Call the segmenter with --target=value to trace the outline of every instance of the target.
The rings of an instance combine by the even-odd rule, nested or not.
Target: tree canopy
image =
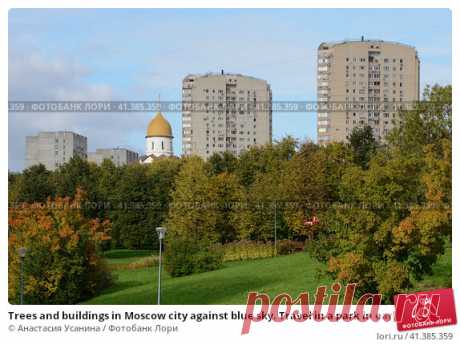
[[[432,265],[443,252],[445,242],[450,240],[451,229],[452,175],[452,134],[451,87],[434,86],[425,90],[424,98],[409,110],[401,110],[401,125],[396,126],[383,143],[377,144],[370,127],[357,128],[351,134],[348,142],[320,146],[310,142],[299,142],[290,137],[265,145],[253,146],[236,158],[229,152],[212,156],[206,161],[196,156],[161,159],[148,166],[137,164],[119,167],[106,160],[100,167],[75,157],[53,173],[40,166],[34,166],[18,174],[9,174],[9,202],[44,202],[49,196],[74,197],[77,190],[85,190],[90,207],[83,211],[87,217],[109,220],[113,226],[110,246],[120,248],[156,248],[158,241],[154,229],[161,225],[167,225],[166,252],[172,262],[178,263],[179,270],[169,266],[174,274],[187,274],[219,266],[216,248],[220,245],[239,240],[270,241],[284,239],[306,241],[309,253],[327,265],[326,274],[339,281],[357,283],[362,292],[382,292],[388,299],[392,294],[408,289],[414,281],[429,273]],[[182,251],[195,259],[174,255]]]

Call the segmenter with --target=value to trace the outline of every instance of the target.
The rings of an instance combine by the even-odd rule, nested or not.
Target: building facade
[[[415,48],[404,44],[377,40],[368,40],[360,39],[333,43],[321,43],[318,49],[317,62],[317,97],[318,101],[317,124],[318,143],[323,144],[346,141],[354,128],[368,125],[373,128],[374,137],[380,142],[384,142],[386,136],[395,126],[399,126],[401,122],[398,111],[401,107],[406,108],[419,98],[420,91],[419,80],[420,62]]]
[[[198,155],[205,159],[216,153],[228,151],[237,156],[253,145],[261,145],[272,142],[272,112],[271,108],[272,94],[270,86],[267,81],[239,74],[228,74],[223,72],[220,74],[188,75],[183,79],[182,90],[183,107],[182,118],[182,143],[184,155]]]
[[[121,148],[111,148],[107,149],[96,149],[96,152],[92,152],[88,153],[88,161],[93,162],[99,165],[106,159],[111,160],[115,166],[120,166],[130,164],[139,161],[139,157],[138,153],[127,149]]]
[[[27,168],[33,165],[42,164],[49,170],[53,171],[68,161],[75,156],[79,156],[83,159],[87,159],[87,139],[86,137],[76,133],[68,131],[59,131],[55,132],[40,132],[35,136],[26,136],[26,168]]]

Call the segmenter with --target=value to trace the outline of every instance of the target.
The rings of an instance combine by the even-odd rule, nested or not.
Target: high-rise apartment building
[[[85,160],[87,157],[87,139],[86,137],[70,131],[59,131],[55,132],[40,132],[35,136],[26,136],[26,168],[38,164],[42,164],[49,170],[54,170],[68,161],[75,156],[79,156]]]
[[[346,141],[349,135],[355,127],[368,125],[373,128],[374,136],[378,141],[384,141],[387,134],[396,126],[400,125],[399,111],[400,107],[408,108],[412,102],[419,100],[419,78],[420,62],[415,48],[404,44],[377,40],[353,40],[331,43],[321,43],[318,49],[317,64],[317,95],[318,101],[317,124],[318,144],[325,144],[335,142]]]
[[[253,145],[261,145],[271,142],[272,134],[272,118],[271,105],[272,95],[270,85],[264,80],[238,74],[228,74],[223,72],[219,74],[188,75],[183,79],[182,92],[183,101],[182,124],[183,155],[198,155],[205,159],[215,153],[221,153],[225,151],[238,155]]]
[[[115,166],[120,166],[138,162],[139,158],[138,153],[127,149],[121,148],[111,148],[107,149],[98,149],[94,152],[88,153],[88,161],[93,162],[99,165],[106,159],[111,160]]]

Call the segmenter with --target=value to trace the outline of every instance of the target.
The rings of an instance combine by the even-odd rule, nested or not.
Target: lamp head
[[[25,257],[27,252],[27,248],[23,247],[21,247],[18,249],[18,253],[21,258],[24,258]]]
[[[158,227],[157,226],[156,231],[160,240],[163,239],[167,230],[165,227]]]

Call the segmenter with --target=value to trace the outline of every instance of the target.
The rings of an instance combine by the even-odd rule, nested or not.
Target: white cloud
[[[10,53],[9,74],[9,100],[35,101],[39,100],[54,101],[75,101],[100,100],[109,101],[114,97],[111,85],[101,83],[92,83],[85,80],[91,76],[91,70],[71,59],[63,57],[48,59],[38,51],[23,56],[14,53]],[[19,170],[23,168],[25,155],[25,136],[33,135],[40,131],[71,130],[87,136],[90,150],[101,147],[129,146],[127,140],[132,133],[142,133],[149,116],[145,114],[104,113],[9,113],[9,170]],[[132,121],[135,116],[137,121]],[[138,143],[143,144],[142,140]]]

